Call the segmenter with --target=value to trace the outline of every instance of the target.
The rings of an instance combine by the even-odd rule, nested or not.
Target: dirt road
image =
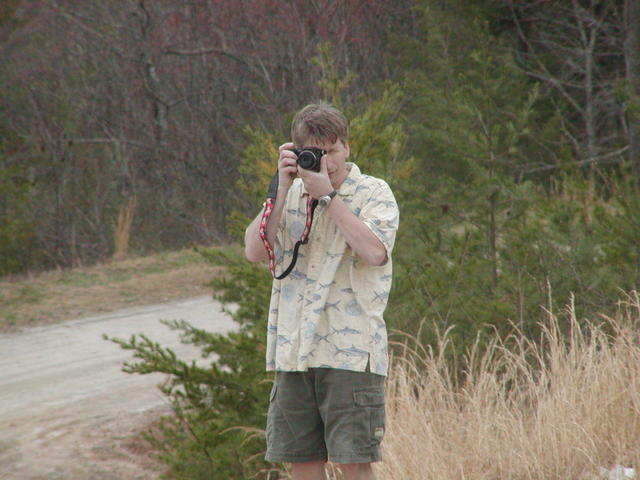
[[[159,319],[185,319],[195,326],[218,332],[228,331],[234,327],[232,320],[220,311],[220,306],[209,297],[201,297],[191,300],[134,308],[46,327],[36,328],[17,334],[0,335],[0,479],[5,480],[106,480],[151,479],[157,477],[159,466],[148,457],[136,433],[160,414],[169,410],[166,400],[156,387],[165,377],[160,374],[141,376],[122,373],[122,363],[132,359],[132,354],[103,339],[102,334],[125,339],[135,333],[144,333],[161,344],[172,348],[183,357],[197,358],[198,350],[181,344],[177,334],[160,323]]]

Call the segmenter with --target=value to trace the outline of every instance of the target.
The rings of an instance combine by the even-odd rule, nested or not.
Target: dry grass
[[[217,268],[211,266],[196,252],[188,250],[110,262],[95,266],[53,271],[17,277],[0,279],[0,332],[9,332],[32,326],[47,324],[94,314],[109,312],[128,307],[156,303],[208,294],[211,290],[204,285],[215,275]]]
[[[447,334],[442,337],[438,352],[420,351],[406,347],[405,354],[395,360],[389,379],[387,403],[388,431],[383,442],[385,461],[376,466],[378,479],[391,480],[570,479],[581,480],[603,478],[600,469],[620,465],[640,467],[640,348],[640,299],[635,291],[622,303],[616,318],[604,318],[597,322],[578,322],[571,306],[560,316],[550,314],[540,347],[518,336],[510,339],[509,347],[496,340],[483,355],[471,352],[465,366],[462,380],[458,378],[442,354],[448,347]],[[559,334],[561,325],[571,332],[568,339]]]

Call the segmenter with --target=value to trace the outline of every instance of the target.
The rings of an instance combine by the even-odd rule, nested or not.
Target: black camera
[[[308,147],[310,148],[294,149],[290,150],[297,155],[297,162],[300,167],[305,169],[314,171],[319,172],[321,168],[321,158],[327,151],[318,148]]]

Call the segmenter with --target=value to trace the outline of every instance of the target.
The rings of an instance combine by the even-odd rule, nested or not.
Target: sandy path
[[[198,350],[181,344],[177,334],[160,323],[158,319],[185,319],[195,326],[212,331],[223,332],[233,328],[233,322],[209,296],[145,307],[139,307],[51,326],[36,328],[17,334],[0,335],[0,480],[149,479],[157,477],[157,465],[150,461],[134,434],[168,408],[166,400],[156,387],[165,377],[160,374],[141,376],[122,373],[122,363],[132,359],[132,354],[103,339],[101,334],[128,339],[132,333],[142,333],[179,353],[181,358],[196,358]]]

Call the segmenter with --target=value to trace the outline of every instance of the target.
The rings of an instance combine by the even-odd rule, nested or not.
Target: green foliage
[[[363,172],[386,179],[392,185],[399,184],[410,177],[413,171],[413,160],[402,155],[407,140],[401,110],[403,95],[399,86],[394,84],[386,84],[383,89],[380,98],[366,101],[361,106],[344,108],[345,114],[350,120],[350,135],[351,161],[356,162]],[[263,202],[271,179],[277,168],[277,146],[288,139],[277,140],[272,133],[246,128],[248,141],[239,168],[241,175],[237,185],[251,206],[249,215],[256,215],[256,206]],[[231,234],[240,241],[250,217],[236,210],[230,216]],[[326,95],[331,95],[331,91],[327,91]]]
[[[16,166],[3,168],[0,162],[0,275],[15,273],[22,271],[29,265],[29,259],[36,258],[32,228],[30,224],[23,220],[29,188],[29,184],[23,179],[21,170]]]
[[[237,183],[238,187],[250,205],[254,208],[263,201],[270,182],[277,169],[278,149],[279,144],[276,139],[275,135],[258,129],[253,129],[248,127],[244,130],[247,138],[247,145],[242,154],[242,158],[239,167],[239,172],[241,176]]]
[[[394,283],[385,317],[390,327],[418,335],[424,344],[436,344],[436,332],[447,330],[457,349],[453,356],[464,354],[478,336],[489,330],[506,335],[516,326],[533,340],[539,337],[539,322],[545,314],[541,307],[561,305],[573,295],[580,301],[575,306],[579,317],[612,310],[620,289],[633,290],[640,286],[640,197],[632,179],[624,175],[586,180],[577,168],[571,168],[573,154],[559,130],[564,120],[550,114],[544,91],[514,68],[513,60],[489,33],[481,8],[465,8],[466,2],[439,2],[419,0],[415,10],[419,29],[404,45],[408,56],[397,59],[403,85],[389,83],[381,86],[381,96],[353,105],[342,105],[342,91],[357,80],[351,73],[341,76],[331,63],[331,52],[325,47],[315,62],[323,72],[320,86],[325,97],[343,108],[351,124],[350,142],[352,158],[365,172],[388,180],[400,205],[401,219],[394,255]],[[245,442],[240,425],[258,432],[263,425],[269,381],[264,372],[265,335],[270,282],[266,268],[247,263],[239,251],[202,251],[210,262],[227,267],[227,275],[211,284],[222,303],[236,306],[230,312],[241,327],[239,332],[223,336],[211,335],[177,321],[168,325],[183,331],[184,339],[201,347],[205,356],[217,356],[208,369],[183,364],[170,353],[141,336],[120,344],[137,352],[142,363],[129,367],[131,372],[166,371],[174,379],[165,392],[173,399],[176,416],[165,421],[162,435],[152,439],[178,478],[207,478],[213,464],[230,478],[239,478],[266,466],[254,457],[263,447],[257,437]],[[262,200],[276,167],[277,145],[288,140],[263,129],[246,129],[248,141],[241,158],[239,188],[247,202],[247,210],[235,211],[229,219],[230,233],[239,240]]]
[[[403,93],[400,87],[394,84],[387,84],[382,92],[381,98],[371,101],[361,113],[354,113],[350,122],[350,139],[349,143],[353,158],[363,172],[386,179],[391,184],[399,183],[409,178],[413,169],[412,159],[404,157],[407,138],[406,129],[401,112]]]
[[[640,193],[636,185],[638,180],[628,175],[616,182],[616,189],[610,198],[597,204],[594,209],[594,226],[595,234],[600,240],[596,250],[600,271],[597,277],[602,281],[607,281],[610,288],[619,288],[625,291],[629,291],[640,288]],[[604,278],[601,272],[605,269],[614,274]]]
[[[271,278],[265,266],[248,263],[239,249],[201,250],[201,254],[212,264],[225,267],[225,274],[211,282],[216,297],[226,306],[226,310],[240,326],[239,331],[223,335],[209,333],[195,328],[183,321],[165,322],[168,326],[181,332],[183,341],[199,346],[204,357],[212,359],[207,367],[182,361],[170,350],[139,334],[128,340],[111,339],[123,348],[133,351],[137,362],[126,365],[125,370],[130,373],[162,372],[170,375],[170,382],[162,389],[172,402],[174,415],[163,420],[159,434],[149,434],[148,439],[176,478],[193,479],[207,478],[246,479],[269,466],[260,459],[264,446],[263,433],[271,378],[265,371],[266,322],[271,290]],[[361,114],[354,115],[352,133],[353,151],[358,163],[369,173],[390,175],[392,180],[410,175],[410,163],[402,161],[401,150],[405,139],[398,114],[401,95],[397,87],[389,86],[378,100],[365,105]],[[267,132],[247,130],[250,140],[242,156],[240,190],[255,206],[261,202],[274,170],[278,142]],[[235,236],[240,238],[250,218],[236,210],[229,219]]]
[[[481,22],[470,22],[461,28],[473,33],[474,44],[454,44],[450,18],[442,11],[429,9],[427,14],[429,58],[424,69],[413,73],[415,80],[407,87],[412,94],[410,117],[420,119],[411,126],[413,151],[419,168],[400,190],[402,220],[394,258],[396,271],[388,318],[394,327],[413,333],[417,332],[425,318],[445,328],[453,326],[454,343],[463,349],[474,341],[478,332],[488,327],[508,331],[511,322],[526,323],[537,319],[535,304],[528,303],[545,283],[528,268],[535,257],[528,245],[538,239],[539,218],[532,213],[536,201],[543,197],[542,189],[529,182],[521,181],[517,167],[528,154],[522,146],[531,133],[529,126],[534,118],[538,90],[512,68],[509,58],[495,52]],[[423,339],[428,342],[434,341],[430,329],[425,329]]]
[[[357,78],[353,72],[348,72],[343,76],[337,70],[332,50],[330,43],[324,43],[318,47],[318,55],[312,59],[312,62],[319,67],[321,74],[318,84],[326,100],[331,102],[339,108],[343,108],[342,99],[342,94]]]
[[[392,326],[412,335],[420,331],[424,343],[436,343],[434,329],[421,327],[433,323],[443,330],[453,326],[450,335],[462,354],[481,332],[492,329],[507,335],[515,325],[535,339],[538,335],[538,323],[549,300],[558,305],[574,294],[580,301],[576,307],[579,315],[607,312],[620,289],[638,289],[638,223],[629,215],[639,204],[630,181],[609,178],[604,188],[582,178],[578,169],[562,168],[562,174],[547,183],[535,182],[532,165],[551,165],[571,155],[561,148],[538,161],[551,144],[562,145],[556,118],[546,118],[538,87],[515,69],[511,57],[498,47],[480,18],[471,13],[459,24],[458,2],[437,9],[432,1],[424,1],[418,11],[423,15],[424,43],[410,45],[414,49],[423,49],[424,56],[418,68],[410,68],[407,78],[409,149],[416,159],[415,173],[396,190],[401,206],[401,226],[394,255],[394,286],[386,319]]]
[[[205,250],[199,252],[212,264],[225,267],[225,274],[210,283],[222,304],[234,306],[225,310],[239,325],[239,330],[226,334],[214,334],[194,327],[182,320],[164,321],[168,327],[180,331],[182,341],[200,347],[203,358],[210,359],[207,366],[194,362],[188,363],[178,358],[173,351],[156,343],[143,335],[134,335],[128,340],[110,339],[125,349],[133,351],[137,362],[125,364],[125,372],[142,374],[161,372],[169,375],[169,381],[161,389],[171,400],[173,415],[162,420],[159,432],[146,435],[148,440],[169,468],[172,479],[247,479],[270,467],[262,459],[264,444],[263,434],[271,379],[264,367],[266,320],[270,294],[270,279],[268,271],[264,267],[248,263],[237,249]]]

